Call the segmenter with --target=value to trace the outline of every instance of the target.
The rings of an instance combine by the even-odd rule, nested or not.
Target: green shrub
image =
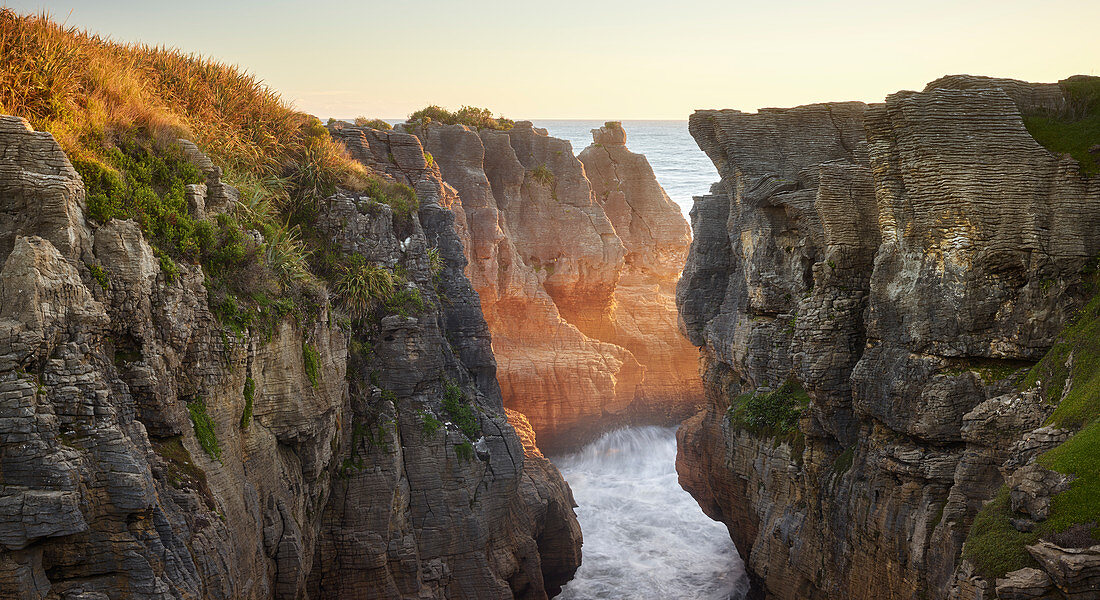
[[[414,287],[406,287],[392,294],[385,302],[386,308],[391,312],[406,318],[414,314],[422,313],[427,307],[418,288]]]
[[[195,435],[201,447],[211,458],[220,462],[222,452],[217,441],[214,423],[207,412],[205,403],[201,397],[196,397],[195,399],[186,403],[189,415],[192,422]]]
[[[303,340],[302,349],[303,362],[305,371],[312,387],[318,387],[321,369],[320,354],[314,346],[308,342]]]
[[[459,458],[465,460],[472,460],[475,454],[473,445],[468,441],[464,441],[454,446],[456,455]]]
[[[750,429],[775,434],[791,433],[797,430],[799,418],[811,399],[795,379],[789,379],[779,388],[771,392],[761,393],[755,392],[741,395],[731,404],[729,416],[732,422]]]
[[[541,164],[530,171],[532,179],[537,182],[546,187],[553,187],[555,182],[555,178],[553,173],[545,164]]]
[[[419,203],[415,192],[409,185],[389,181],[379,178],[373,178],[368,182],[365,192],[371,199],[388,205],[392,208],[395,215],[402,218],[408,218],[419,209]]]
[[[354,119],[354,124],[358,127],[365,127],[378,130],[392,130],[392,125],[385,121],[380,119],[370,119],[361,116]]]
[[[436,105],[432,105],[411,113],[406,122],[412,126],[422,126],[432,122],[436,122],[444,124],[460,124],[479,129],[508,130],[513,128],[514,121],[501,117],[493,117],[491,111],[487,109],[468,106],[464,106],[457,111],[452,112]]]
[[[255,381],[250,375],[245,382],[243,392],[245,403],[240,422],[240,429],[246,429],[251,422],[253,413],[253,406],[255,391]]]
[[[429,169],[433,168],[435,163],[433,155],[429,151],[424,151],[423,153],[426,163],[426,164]]]
[[[88,267],[93,278],[98,282],[102,289],[107,290],[109,287],[109,275],[105,268],[97,264],[89,264]]]
[[[452,382],[446,382],[442,404],[444,410],[451,420],[468,439],[475,440],[481,436],[481,430],[479,422],[474,410],[469,404],[460,387]]]
[[[421,420],[422,430],[425,436],[433,436],[441,428],[442,424],[429,410],[422,410],[417,412],[417,413]]]

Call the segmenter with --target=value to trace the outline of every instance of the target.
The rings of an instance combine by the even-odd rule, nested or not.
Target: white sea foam
[[[560,597],[567,600],[622,599],[738,600],[744,597],[748,586],[743,565],[724,526],[706,517],[692,497],[679,486],[675,469],[676,440],[674,428],[632,427],[607,433],[575,454],[552,458],[572,487],[584,538],[582,566]]]

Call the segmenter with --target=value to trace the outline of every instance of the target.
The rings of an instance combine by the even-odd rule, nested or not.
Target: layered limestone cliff
[[[601,428],[631,420],[672,422],[697,410],[702,396],[696,354],[677,330],[673,291],[690,242],[689,227],[658,184],[645,158],[626,150],[621,125],[594,131],[595,143],[576,158],[568,142],[553,138],[525,121],[508,130],[475,130],[459,125],[431,124],[411,130],[424,145],[448,187],[449,200],[469,263],[465,271],[478,293],[490,331],[504,403],[527,416],[544,451],[566,450]],[[378,168],[405,160],[400,152],[387,150],[379,141],[395,134],[356,127],[340,127],[334,131],[361,161]]]
[[[729,110],[695,112],[690,131],[723,176],[710,195],[698,198],[691,215],[695,236],[677,298],[687,336],[703,351],[708,408],[681,426],[677,464],[681,482],[709,515],[727,524],[753,578],[755,596],[771,598],[1023,598],[1049,593],[1082,598],[1097,592],[1086,565],[1100,550],[1051,550],[1040,568],[1000,580],[961,557],[976,514],[1008,482],[1011,493],[1049,498],[1060,479],[1036,464],[1036,457],[1071,434],[1046,423],[1059,399],[1019,384],[1030,367],[1040,360],[1087,297],[1081,271],[1100,250],[1100,178],[1083,176],[1076,161],[1043,148],[1026,130],[1021,115],[1065,109],[1066,86],[959,76],[934,81],[924,91],[894,93],[882,104],[832,103],[746,113]],[[1023,511],[1015,527],[1028,531],[1043,519]],[[1011,595],[1045,576],[1047,584],[1033,596]],[[1054,591],[1055,573],[1087,573]]]
[[[404,216],[366,196],[340,192],[324,201],[317,227],[339,252],[356,254],[368,263],[404,271],[406,296],[421,300],[378,321],[339,318],[322,297],[320,316],[282,319],[272,332],[235,334],[220,325],[211,312],[201,269],[181,262],[175,278],[165,272],[137,224],[116,219],[98,226],[85,218],[84,184],[50,134],[31,131],[23,119],[3,116],[0,120],[0,488],[0,597],[33,599],[176,598],[544,598],[555,593],[579,565],[580,539],[570,491],[555,469],[536,452],[527,452],[504,415],[487,329],[464,269],[466,261],[443,184],[411,135],[393,134],[388,142],[404,169],[390,174],[416,186],[420,210]],[[207,159],[185,143],[208,182],[188,190],[194,215],[234,210],[234,194]],[[466,424],[453,424],[443,398],[467,407]]]

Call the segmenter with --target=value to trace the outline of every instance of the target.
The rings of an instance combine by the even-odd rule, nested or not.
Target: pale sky
[[[300,109],[318,116],[402,118],[427,104],[484,106],[513,119],[684,119],[697,108],[735,108],[743,110],[838,100],[881,101],[889,92],[918,88],[944,74],[969,73],[1050,82],[1077,73],[1100,75],[1100,43],[1095,33],[1100,20],[1099,0],[819,0],[644,0],[467,1],[238,0],[0,0],[20,12],[49,11],[55,19],[120,40],[175,46],[240,66],[260,77]]]

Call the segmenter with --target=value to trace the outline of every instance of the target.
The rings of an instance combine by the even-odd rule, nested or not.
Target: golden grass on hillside
[[[347,156],[340,145],[309,130],[321,126],[314,117],[295,111],[262,82],[236,68],[200,56],[173,49],[135,44],[118,44],[83,31],[52,22],[47,15],[19,15],[8,9],[0,9],[0,110],[26,118],[35,129],[52,132],[70,156],[94,160],[113,134],[128,133],[163,142],[185,137],[193,140],[231,176],[283,177],[292,163],[308,161],[319,164],[343,185],[359,188],[367,172]]]

